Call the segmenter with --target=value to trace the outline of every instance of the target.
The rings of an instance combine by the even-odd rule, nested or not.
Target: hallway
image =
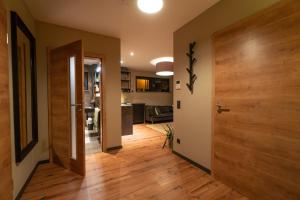
[[[123,137],[123,149],[111,151],[110,153],[100,153],[88,155],[86,165],[87,171],[85,179],[81,177],[52,164],[48,164],[40,165],[28,186],[22,198],[24,200],[42,199],[85,200],[91,199],[114,200],[120,199],[125,200],[154,199],[175,200],[193,199],[210,200],[216,199],[241,200],[247,199],[236,192],[219,182],[214,180],[212,177],[175,155],[169,150],[161,148],[165,137],[160,133],[153,130],[143,125],[136,125],[134,128],[134,135]]]

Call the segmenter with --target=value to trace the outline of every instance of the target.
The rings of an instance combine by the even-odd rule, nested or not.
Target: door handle
[[[76,111],[82,111],[82,104],[71,104],[71,107],[76,107]]]
[[[71,106],[77,107],[82,106],[82,104],[71,104]]]
[[[225,107],[227,106],[220,104],[216,104],[217,108],[217,112],[220,114],[223,112],[230,112],[230,109],[228,108]]]

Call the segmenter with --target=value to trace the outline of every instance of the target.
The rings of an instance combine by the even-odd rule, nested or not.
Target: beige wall
[[[121,119],[120,96],[120,81],[115,81],[120,79],[120,39],[100,35],[86,32],[69,28],[58,26],[42,22],[36,22],[38,39],[37,37],[37,50],[38,80],[38,97],[44,103],[39,105],[39,120],[43,129],[43,133],[40,138],[43,148],[42,151],[44,158],[48,158],[48,134],[47,129],[48,125],[47,98],[47,47],[57,47],[79,40],[83,40],[84,51],[100,54],[104,56],[103,64],[105,92],[104,96],[106,104],[106,116],[107,138],[107,147],[121,146]]]
[[[175,72],[174,81],[181,80],[181,90],[174,90],[174,105],[177,100],[181,100],[181,105],[182,109],[174,111],[174,132],[175,136],[174,145],[174,150],[179,153],[187,157],[201,165],[211,169],[211,146],[212,122],[211,118],[212,112],[212,89],[213,85],[212,64],[212,50],[211,37],[213,33],[223,28],[272,4],[279,0],[223,0],[209,9],[181,28],[174,33],[174,53],[175,61],[174,70]],[[185,85],[188,81],[188,75],[185,68],[188,64],[188,60],[186,56],[188,49],[188,44],[193,41],[197,42],[195,55],[198,61],[195,65],[195,72],[198,77],[194,86],[194,93],[192,96]],[[181,144],[176,144],[176,138],[181,138]]]
[[[13,110],[12,75],[12,70],[11,72],[12,66],[11,50],[10,23],[10,13],[8,13],[8,17],[9,47],[9,56],[10,90],[10,97],[11,101],[10,105],[11,115],[11,131],[12,163],[12,167],[13,189],[14,198],[22,187],[26,181],[31,172],[37,163],[39,161],[42,159],[41,154],[41,143],[40,141],[26,157],[21,163],[16,164],[15,159],[14,127],[13,114]],[[23,1],[21,0],[7,0],[5,1],[8,11],[13,11],[17,12],[31,32],[36,38],[36,25],[34,20]],[[39,135],[41,135],[41,127],[39,130]],[[38,103],[42,103],[39,98]],[[40,127],[40,122],[39,125]]]
[[[38,124],[39,140],[37,144],[21,163],[17,164],[15,162],[14,137],[13,116],[12,72],[11,69],[11,44],[9,43],[10,86],[11,110],[11,125],[12,167],[12,174],[14,185],[14,198],[18,194],[30,174],[39,160],[49,159],[48,140],[48,121],[47,88],[47,46],[54,47],[63,45],[76,40],[82,39],[86,51],[104,55],[104,68],[105,72],[104,81],[107,86],[106,91],[105,101],[109,102],[106,107],[107,146],[112,147],[121,145],[121,122],[120,99],[120,81],[115,81],[120,79],[120,40],[118,39],[67,28],[57,26],[40,22],[36,22],[22,0],[6,0],[5,3],[9,11],[16,11],[35,37],[37,41],[37,54],[38,110]],[[8,13],[8,19],[9,41],[11,40],[10,35],[10,16]]]
[[[170,82],[170,91],[169,93],[163,92],[136,92],[136,76],[140,76],[153,77],[163,78],[164,77],[158,76],[153,72],[133,71],[131,71],[131,88],[132,92],[130,93],[122,93],[122,96],[121,101],[124,102],[124,101],[132,103],[144,103],[148,105],[172,105],[173,103],[173,91],[172,93],[173,78],[171,77],[165,77],[165,78],[169,78]]]

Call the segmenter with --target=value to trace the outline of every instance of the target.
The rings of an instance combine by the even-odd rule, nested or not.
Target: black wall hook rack
[[[194,64],[195,64],[197,60],[198,59],[194,58],[194,49],[196,45],[196,42],[193,42],[189,44],[189,51],[186,55],[188,56],[189,60],[189,67],[187,68],[186,69],[189,75],[189,83],[186,84],[191,93],[192,95],[193,93],[193,87],[195,82],[197,78],[196,74],[194,74]]]

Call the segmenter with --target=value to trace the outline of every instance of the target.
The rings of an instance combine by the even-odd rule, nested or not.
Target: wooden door
[[[12,185],[11,162],[11,156],[10,123],[9,87],[8,59],[7,34],[7,24],[6,11],[3,4],[3,0],[0,0],[0,131],[0,178],[0,199],[7,200],[12,200]]]
[[[214,118],[213,157],[213,172],[214,176],[252,199],[279,199],[300,200],[300,194],[300,0],[285,0],[271,7],[226,29],[215,34],[214,39],[215,63],[215,103],[220,105],[215,107]]]
[[[49,125],[51,161],[75,172],[82,175],[85,175],[85,151],[83,113],[83,66],[83,49],[81,40],[76,42],[72,43],[49,51],[48,81],[49,112]]]

